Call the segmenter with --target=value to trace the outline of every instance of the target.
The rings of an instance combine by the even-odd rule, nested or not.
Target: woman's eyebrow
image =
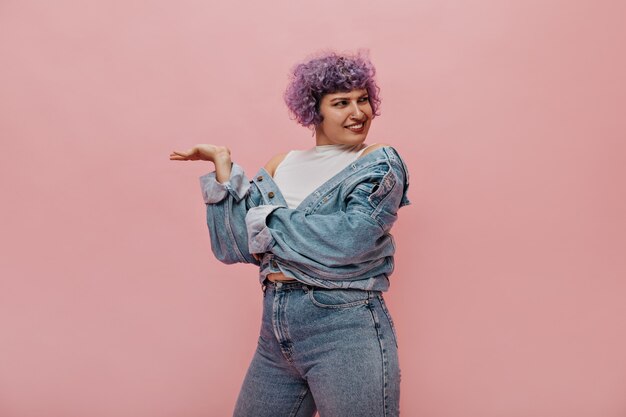
[[[336,100],[348,100],[351,98],[349,97],[338,97],[331,99],[331,103],[332,102]],[[363,93],[357,98],[361,98],[368,95],[368,93]]]

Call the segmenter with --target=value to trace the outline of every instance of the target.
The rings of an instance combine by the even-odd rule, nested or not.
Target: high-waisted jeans
[[[400,375],[397,351],[397,340],[391,317],[386,307],[381,293],[376,291],[324,289],[313,287],[300,283],[273,283],[266,280],[263,289],[263,312],[261,329],[257,348],[244,380],[234,411],[234,417],[312,417],[318,410],[321,417],[394,417],[399,415],[399,395]]]

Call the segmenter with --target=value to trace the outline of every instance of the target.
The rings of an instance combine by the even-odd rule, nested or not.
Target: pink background
[[[290,66],[321,47],[348,50],[369,47],[382,89],[382,116],[374,121],[368,142],[389,142],[398,148],[411,168],[410,206],[402,210],[394,232],[398,246],[397,267],[387,299],[399,331],[402,374],[402,415],[433,417],[623,417],[626,413],[626,121],[625,2],[608,0],[322,1],[83,1],[3,0],[0,6],[0,183],[2,188],[0,263],[0,417],[189,417],[230,415],[243,376],[255,347],[260,319],[261,295],[254,266],[223,266],[212,257],[197,177],[212,169],[209,163],[168,161],[169,151],[203,143],[229,144],[235,158],[251,175],[276,152],[314,145],[309,132],[291,121],[281,99]]]

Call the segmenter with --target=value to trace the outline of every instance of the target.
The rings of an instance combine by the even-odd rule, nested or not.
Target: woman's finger
[[[186,152],[180,151],[173,151],[170,155],[170,159],[175,160],[193,160],[193,157],[194,153],[192,148],[191,150]]]

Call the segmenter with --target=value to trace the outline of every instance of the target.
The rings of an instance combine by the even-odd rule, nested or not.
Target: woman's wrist
[[[213,162],[214,162],[216,173],[216,178],[218,182],[223,183],[227,182],[230,178],[232,163],[230,155],[230,150],[225,147],[219,147],[215,153]]]

